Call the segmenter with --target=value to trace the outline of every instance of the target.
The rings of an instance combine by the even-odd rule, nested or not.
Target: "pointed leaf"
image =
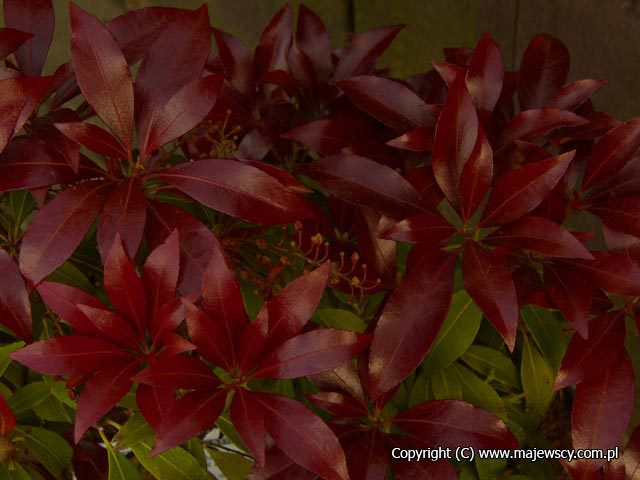
[[[466,78],[466,84],[471,98],[475,106],[480,109],[492,112],[501,94],[504,69],[502,53],[499,46],[492,37],[490,32],[486,32],[481,38],[473,52]]]
[[[319,393],[308,395],[307,398],[316,406],[339,417],[346,418],[356,418],[368,416],[366,406],[361,403],[361,401],[355,399],[351,395],[337,392],[319,392]]]
[[[387,142],[387,145],[397,148],[417,152],[425,152],[432,151],[435,132],[434,127],[418,127],[400,136],[393,139]]]
[[[5,437],[16,427],[16,419],[9,405],[5,399],[2,396],[0,399],[0,436]]]
[[[255,94],[253,65],[251,55],[243,43],[234,36],[215,28],[213,30],[214,36],[224,71],[226,77],[234,88],[248,98],[251,99]]]
[[[176,400],[173,389],[153,386],[144,384],[138,384],[136,391],[136,404],[144,417],[143,424],[145,419],[154,431],[167,421],[167,416],[175,404]],[[120,432],[124,430],[125,426]]]
[[[183,389],[195,390],[214,389],[220,384],[215,374],[201,361],[195,357],[180,355],[168,357],[163,357],[157,360],[144,370],[134,376],[132,380],[139,383],[153,386],[167,388],[172,390]]]
[[[261,466],[265,466],[265,447],[266,433],[264,423],[264,415],[259,403],[254,397],[252,393],[243,389],[236,389],[230,409],[231,420],[240,438],[244,444],[256,459],[257,463]]]
[[[574,110],[585,102],[590,99],[592,95],[606,84],[607,80],[582,79],[584,80],[577,80],[566,85],[561,88],[547,100],[545,108],[560,108],[566,110]]]
[[[84,146],[88,149],[94,152],[104,156],[122,159],[126,158],[127,154],[119,143],[110,133],[95,125],[86,123],[73,122],[67,123],[57,123],[53,125],[68,138],[73,141]]]
[[[77,305],[83,305],[96,308],[104,308],[104,305],[98,299],[84,291],[71,286],[59,283],[44,281],[38,285],[37,290],[41,297],[51,310],[63,320],[69,323],[73,328],[75,333],[79,333],[85,335],[99,337],[100,335],[99,331]]]
[[[527,414],[536,415],[536,419],[541,419],[546,411],[553,396],[552,386],[553,388],[554,373],[546,360],[529,339],[524,337],[521,366],[521,379],[526,401],[526,407]]]
[[[163,306],[174,299],[177,286],[179,270],[179,235],[177,230],[173,230],[166,240],[152,251],[147,258],[142,269],[142,280],[146,291],[149,308],[149,316],[151,320],[151,331],[153,335],[157,334],[162,326],[156,317]]]
[[[13,261],[5,251],[0,248],[0,271],[4,272],[0,278],[0,322],[11,329],[15,334],[27,342],[31,340],[32,334],[32,327],[31,308],[25,284],[18,268]]]
[[[231,369],[234,363],[229,343],[227,342],[222,343],[219,339],[226,338],[226,334],[220,324],[212,319],[190,302],[183,298],[183,302],[190,340],[197,347],[200,354],[207,360],[228,370]]]
[[[489,142],[482,128],[479,125],[476,144],[462,170],[459,182],[460,200],[460,211],[462,219],[466,221],[472,217],[479,206],[482,202],[493,180],[493,153]]]
[[[545,288],[547,293],[555,305],[581,336],[586,339],[588,334],[588,324],[590,317],[590,313],[594,288],[583,276],[571,269],[557,265],[547,264],[544,267],[544,276]]]
[[[565,262],[571,265],[573,269],[580,273],[592,282],[593,285],[607,292],[619,295],[636,296],[640,295],[640,266],[624,254],[614,253],[592,252],[595,258],[595,261],[588,261],[572,260]]]
[[[138,339],[136,334],[129,324],[124,319],[108,310],[101,308],[96,308],[84,305],[77,305],[78,308],[100,333],[100,337],[107,339],[115,344],[120,345],[121,347],[135,350],[138,346]]]
[[[327,81],[332,69],[331,47],[328,34],[322,20],[314,12],[304,5],[301,4],[299,8],[295,41],[297,46],[310,60],[314,68],[315,73],[320,81]]]
[[[109,473],[108,480],[140,480],[140,474],[131,462],[130,462],[125,455],[113,449],[110,442],[105,442],[105,447],[107,448]]]
[[[277,70],[286,70],[287,66],[286,60],[291,41],[291,6],[287,3],[273,17],[262,33],[259,40],[254,53],[254,66],[256,77],[259,77],[269,72]]]
[[[447,240],[455,233],[455,228],[448,223],[441,215],[428,213],[411,217],[398,223],[381,234],[382,238],[403,242],[426,244],[430,246],[434,246]]]
[[[625,195],[627,196],[614,197],[609,200],[597,204],[589,208],[589,211],[601,217],[606,225],[615,230],[636,236],[640,236],[640,195]]]
[[[209,480],[210,476],[194,457],[183,448],[176,448],[158,455],[154,455],[151,445],[151,440],[147,439],[143,439],[131,448],[133,452],[145,470],[149,472],[157,479],[178,480]]]
[[[587,120],[569,111],[556,108],[540,108],[542,109],[529,110],[523,111],[513,117],[501,132],[497,142],[498,147],[505,147],[517,140],[521,140],[530,141],[540,136],[544,135],[557,128],[564,127],[569,127],[587,124]]]
[[[19,30],[12,28],[0,28],[0,59],[3,59],[12,53],[29,39],[33,37],[32,33]]]

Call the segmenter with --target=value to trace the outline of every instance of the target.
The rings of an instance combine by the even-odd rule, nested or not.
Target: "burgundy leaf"
[[[124,319],[108,310],[84,305],[77,305],[78,308],[100,333],[99,338],[103,338],[121,347],[136,350],[138,346],[138,337],[129,324]]]
[[[592,149],[587,162],[582,184],[582,188],[585,190],[593,186],[597,183],[615,174],[630,160],[632,156],[640,147],[640,117],[623,123],[612,129],[605,134]]]
[[[392,25],[364,32],[353,36],[349,44],[343,51],[333,74],[333,78],[336,82],[356,76],[370,73],[378,59],[387,48],[404,25]]]
[[[374,399],[389,391],[401,382],[418,366],[428,351],[446,315],[450,303],[453,286],[453,276],[456,257],[435,249],[423,257],[391,295],[385,305],[375,329],[369,359],[369,396]]]
[[[558,390],[577,383],[589,378],[599,377],[617,358],[624,347],[625,328],[623,319],[617,313],[610,313],[601,315],[590,322],[589,329],[589,336],[586,340],[579,335],[574,335],[571,340],[564,356],[554,384],[554,390]]]
[[[587,124],[587,120],[569,111],[556,108],[543,108],[539,109],[522,111],[511,119],[509,123],[505,126],[500,135],[497,143],[498,147],[506,147],[516,140],[521,139],[527,141],[533,140],[537,137],[544,135],[553,130],[560,127],[569,127]]]
[[[246,480],[285,480],[289,479],[302,480],[314,480],[318,478],[317,475],[296,464],[295,462],[276,447],[272,447],[266,453],[266,459],[264,468],[258,465],[253,468]]]
[[[286,341],[260,362],[253,376],[262,378],[283,379],[291,379],[319,373],[330,370],[346,362],[363,349],[371,342],[371,336],[343,330],[325,329],[318,329],[294,337]]]
[[[366,417],[368,413],[365,405],[348,394],[333,392],[321,392],[309,395],[308,398],[315,406],[335,415],[342,418],[355,418]]]
[[[11,258],[4,250],[0,249],[0,271],[4,272],[0,278],[0,322],[11,329],[14,333],[26,342],[30,341],[32,337],[32,328],[31,307],[26,287],[20,271]]]
[[[273,165],[257,160],[253,160],[240,158],[236,158],[241,162],[254,167],[264,172],[278,180],[283,185],[293,192],[303,194],[310,193],[313,192],[291,174]]]
[[[391,168],[360,156],[343,154],[326,157],[315,161],[304,168],[304,173],[320,183],[332,194],[341,199],[356,204],[373,208],[401,217],[424,210],[420,194],[399,174]]]
[[[136,404],[147,422],[155,431],[163,424],[167,421],[167,416],[174,406],[176,401],[175,395],[173,389],[149,386],[151,385],[139,384],[136,390]]]
[[[386,480],[389,467],[389,453],[390,449],[386,439],[386,435],[382,434],[376,430],[373,430],[357,440],[352,442],[346,451],[347,460],[349,469],[350,480]]]
[[[594,290],[593,286],[580,274],[571,269],[556,265],[546,264],[544,267],[544,274],[545,288],[548,295],[556,306],[582,337],[586,339],[588,334],[588,325]]]
[[[597,204],[589,208],[591,212],[601,217],[607,226],[621,232],[630,234],[636,236],[640,236],[640,195],[626,195],[628,196],[614,197],[609,200]]]
[[[502,420],[487,412],[466,402],[455,400],[437,400],[419,404],[403,412],[393,420],[393,423],[409,433],[416,436],[430,444],[453,448],[463,445],[476,448],[509,449],[517,448],[518,444],[517,440]]]
[[[264,414],[258,402],[249,391],[240,388],[235,390],[233,400],[230,409],[230,416],[233,424],[244,445],[252,454],[260,466],[265,467],[265,446],[266,434],[264,422]]]
[[[435,246],[449,239],[456,231],[440,214],[432,214],[428,213],[408,218],[400,222],[384,232],[381,237],[397,241],[413,243],[423,243],[431,246]]]
[[[16,420],[15,416],[11,410],[9,405],[3,396],[0,400],[0,436],[5,437],[16,427]]]
[[[288,456],[301,466],[328,480],[345,480],[349,478],[344,453],[335,435],[322,420],[297,401],[283,396],[263,393],[253,395],[261,405],[263,411],[266,430],[273,439],[276,445]]]
[[[38,285],[37,290],[44,301],[53,312],[73,327],[74,333],[96,337],[100,337],[100,332],[90,320],[86,316],[78,306],[83,305],[95,308],[104,308],[104,304],[95,297],[84,291],[65,284],[43,281]]]
[[[253,369],[264,351],[267,339],[269,323],[267,307],[263,306],[256,317],[243,332],[238,341],[238,364],[242,373],[246,373]]]
[[[100,181],[92,181],[83,183],[76,187],[67,189],[58,195],[41,210],[30,225],[23,239],[20,251],[20,268],[24,276],[34,284],[39,283],[43,278],[54,270],[70,256],[79,244],[106,200],[111,186]]]
[[[435,132],[435,129],[431,127],[418,127],[400,136],[393,139],[387,142],[387,145],[397,148],[417,152],[425,152],[432,151]]]
[[[590,99],[592,95],[606,84],[607,80],[582,79],[584,80],[577,80],[566,85],[561,88],[547,100],[545,108],[558,108],[566,110],[574,110],[586,101]]]
[[[392,219],[370,208],[362,207],[357,210],[355,220],[355,229],[359,252],[363,261],[362,267],[366,272],[377,276],[376,283],[380,278],[380,287],[395,285],[397,265],[396,259],[397,255],[396,242],[381,238],[381,234],[389,228],[394,223]]]
[[[458,76],[464,77],[466,75],[467,69],[461,66],[449,63],[435,61],[437,62],[432,62],[433,67],[438,73],[446,85],[448,89],[450,89]]]
[[[286,70],[287,66],[287,56],[291,41],[291,7],[288,2],[274,16],[262,33],[259,40],[254,53],[254,67],[257,77],[275,70]]]
[[[222,342],[219,340],[227,338],[224,329],[219,324],[209,317],[189,301],[183,300],[190,341],[197,347],[200,354],[207,360],[228,370],[232,368],[234,361],[233,346],[226,341]]]
[[[33,37],[33,33],[26,32],[12,28],[0,28],[0,59],[3,59],[15,51],[19,46],[23,44],[28,40]]]
[[[575,150],[545,160],[529,164],[510,171],[498,178],[489,197],[481,222],[482,226],[495,226],[516,220],[537,207],[550,193],[564,174],[575,155]]]
[[[624,435],[632,414],[636,392],[633,368],[627,353],[623,351],[614,363],[609,366],[601,375],[593,376],[580,383],[576,388],[571,417],[572,421],[572,432],[573,449],[601,449],[605,451],[619,445]],[[594,471],[605,463],[605,459],[592,461],[579,461],[579,469],[587,471]]]
[[[239,92],[249,99],[252,99],[255,93],[253,65],[251,55],[245,46],[235,37],[225,32],[214,28],[213,31],[218,50],[226,78],[228,78],[232,86]]]
[[[4,0],[3,5],[4,17],[6,26],[34,35],[18,49],[15,53],[19,68],[25,76],[36,76],[41,75],[55,28],[55,18],[52,0]]]
[[[526,49],[523,56],[518,81],[518,93],[521,110],[542,108],[550,97],[557,92],[564,83],[567,77],[570,63],[569,52],[563,43],[556,38],[546,34],[539,34],[532,39]]]
[[[177,230],[174,230],[164,242],[153,250],[146,259],[142,271],[142,279],[147,295],[148,304],[150,309],[149,316],[152,322],[152,334],[156,334],[160,326],[156,321],[155,317],[163,305],[174,299],[177,287],[179,268],[179,235]]]
[[[264,225],[287,223],[308,217],[309,213],[300,200],[274,178],[251,166],[229,159],[207,159],[178,165],[155,174],[153,176],[166,181],[205,205],[233,216]]]
[[[299,8],[295,41],[297,48],[301,50],[309,59],[319,80],[327,82],[332,69],[331,46],[329,40],[329,36],[321,19],[305,5],[301,4]]]
[[[148,321],[148,311],[146,294],[143,282],[136,273],[135,266],[125,252],[120,236],[117,233],[104,262],[104,286],[110,301],[116,311],[126,319],[140,335],[144,335]]]
[[[167,421],[158,428],[155,442],[149,455],[154,456],[178,445],[194,437],[213,424],[224,408],[226,395],[226,390],[219,389],[210,391],[200,392],[196,391],[188,393],[176,401],[174,406],[167,416]]]
[[[156,118],[170,99],[182,88],[188,84],[199,79],[210,51],[211,30],[206,4],[195,11],[182,14],[170,21],[147,50],[140,64],[135,87],[136,108],[135,115],[140,146],[147,146],[151,143],[149,139],[153,125],[157,123]]]
[[[173,390],[182,389],[196,390],[215,389],[220,383],[216,375],[202,361],[192,356],[177,355],[169,357],[161,357],[144,370],[135,375],[132,380],[139,383]]]
[[[80,88],[87,101],[120,141],[126,152],[130,155],[134,122],[134,97],[130,71],[121,49],[111,32],[97,19],[71,2],[70,11],[72,36],[71,43],[71,51],[75,73]]]
[[[182,322],[185,318],[185,313],[181,298],[174,298],[158,308],[150,319],[150,331],[155,345],[161,344],[165,347],[171,347],[182,348],[182,345],[166,345],[173,342],[177,338],[171,334]],[[149,303],[152,307],[153,298],[148,294]],[[189,348],[186,351],[193,349]]]
[[[354,104],[383,123],[401,132],[424,126],[434,126],[438,112],[438,107],[428,105],[416,94],[410,88],[399,82],[391,79],[375,76],[359,76],[339,82],[339,86]]]
[[[125,361],[130,358],[130,354],[109,342],[95,338],[78,335],[63,336],[33,343],[17,351],[10,354],[10,358],[40,373],[51,375],[71,375],[92,373],[109,366]]]
[[[478,119],[464,80],[464,76],[459,75],[449,90],[446,101],[436,127],[432,158],[433,171],[438,184],[449,200],[455,205],[460,205],[459,181],[464,167],[476,145],[478,133]]]
[[[493,180],[493,153],[489,142],[482,128],[478,125],[478,133],[475,146],[463,168],[459,181],[460,201],[460,211],[462,219],[466,221],[472,217],[478,207],[482,202]]]
[[[493,38],[490,32],[486,32],[481,38],[473,52],[466,78],[466,83],[469,94],[475,106],[479,109],[490,111],[493,110],[500,96],[504,71],[503,58],[500,48]]]
[[[135,361],[124,365],[113,366],[97,372],[95,376],[86,383],[79,398],[74,427],[74,439],[77,444],[87,429],[104,415],[126,395],[132,384],[131,377],[136,371],[139,363]]]
[[[574,269],[582,274],[596,286],[607,292],[619,295],[632,296],[636,296],[640,295],[640,266],[623,254],[615,253],[592,252],[595,258],[595,261],[585,261],[573,260],[567,261]]]
[[[156,337],[155,341],[162,346],[158,352],[160,356],[168,357],[196,350],[197,348],[195,345],[185,339],[180,335],[170,332],[166,332],[160,337]]]
[[[97,126],[92,124],[76,122],[71,122],[67,123],[58,123],[54,126],[63,133],[69,139],[85,147],[94,152],[104,156],[118,158],[126,158],[127,154],[119,143],[111,134]]]
[[[130,258],[134,258],[139,247],[143,235],[146,218],[145,195],[141,184],[134,176],[119,183],[113,191],[104,205],[101,213],[97,231],[97,237],[98,247],[101,257],[105,259],[111,248],[116,235],[119,234],[123,242],[126,253]]]

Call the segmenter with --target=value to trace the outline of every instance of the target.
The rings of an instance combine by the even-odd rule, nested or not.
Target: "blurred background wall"
[[[305,4],[315,10],[326,23],[335,47],[348,41],[349,34],[389,24],[403,23],[408,26],[401,32],[380,65],[391,67],[393,75],[403,77],[428,69],[432,60],[442,59],[442,47],[466,46],[472,47],[485,30],[490,30],[502,47],[507,68],[516,67],[530,38],[537,33],[544,32],[558,37],[566,43],[572,56],[570,80],[580,78],[606,78],[610,83],[594,97],[596,107],[626,119],[640,115],[640,1],[636,0],[305,0]],[[234,34],[253,48],[261,31],[275,12],[284,4],[285,0],[206,0],[212,21],[216,27]],[[153,5],[193,8],[202,4],[205,0],[74,0],[78,4],[103,20],[110,19],[128,10]],[[57,64],[68,60],[69,25],[68,20],[68,0],[53,0],[56,8],[57,27],[48,66],[50,71]],[[293,0],[295,7],[301,0]]]

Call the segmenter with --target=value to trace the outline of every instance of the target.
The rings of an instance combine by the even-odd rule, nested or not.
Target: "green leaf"
[[[22,225],[33,209],[36,203],[28,189],[11,191],[9,194],[9,202],[11,211],[11,215],[13,219],[13,225],[12,234],[14,238],[18,238]]]
[[[430,397],[430,381],[427,377],[423,375],[419,375],[413,385],[409,397],[408,406],[411,407],[428,400]]]
[[[39,427],[21,426],[16,428],[16,432],[22,435],[25,439],[25,446],[51,474],[58,478],[62,478],[62,474],[70,464],[73,454],[72,448],[61,436],[54,432]]]
[[[53,395],[48,395],[45,400],[33,407],[34,412],[40,419],[56,422],[63,422],[72,423],[73,419],[69,412],[65,408],[64,404]]]
[[[204,447],[203,448],[202,441],[198,438],[192,438],[186,443],[185,448],[198,462],[202,468],[207,469],[207,460]]]
[[[127,458],[127,457],[114,449],[111,444],[101,431],[108,455],[108,465],[109,471],[108,480],[140,480],[140,475],[132,463]]]
[[[536,345],[553,370],[557,370],[559,367],[568,343],[568,339],[562,332],[557,316],[547,310],[529,305],[522,308],[520,314]]]
[[[152,474],[157,480],[208,480],[209,476],[200,466],[197,460],[181,447],[177,447],[164,452],[152,458],[148,457],[151,450],[151,440],[142,440],[131,447],[135,455],[148,472]]]
[[[426,375],[430,376],[448,366],[467,350],[472,343],[479,329],[482,313],[464,290],[455,293],[452,298],[452,302],[447,315],[439,332],[431,347],[423,365],[423,370]]]
[[[476,458],[475,462],[477,471],[479,476],[480,480],[491,480],[501,478],[505,478],[503,474],[507,464],[506,460],[492,459],[484,459]]]
[[[11,464],[7,461],[0,463],[0,480],[32,480],[32,478],[27,471],[23,469],[21,465],[15,462]]]
[[[524,335],[521,365],[521,376],[523,388],[525,395],[528,413],[533,413],[541,419],[552,398],[553,394],[552,389],[555,375],[547,362],[528,338]]]
[[[76,402],[69,397],[68,390],[64,381],[55,380],[54,378],[49,376],[43,377],[45,382],[49,387],[51,392],[54,397],[64,404],[74,409],[78,408]]]
[[[90,293],[94,293],[94,288],[85,275],[73,264],[67,261],[59,267],[47,277],[48,281],[63,283],[80,289]]]
[[[14,414],[18,414],[30,410],[47,399],[51,393],[49,386],[43,381],[39,381],[28,384],[16,390],[7,400],[10,407]]]
[[[223,473],[227,480],[243,480],[247,477],[255,463],[240,455],[229,452],[212,449],[207,449],[219,470]]]
[[[506,419],[505,407],[502,401],[494,389],[487,383],[461,364],[453,363],[452,367],[460,382],[463,400],[489,411],[500,418]]]
[[[0,376],[2,376],[7,368],[11,361],[9,357],[9,354],[23,347],[25,343],[21,341],[20,342],[10,343],[12,344],[3,345],[0,349]]]
[[[516,387],[520,385],[517,369],[512,360],[506,355],[494,349],[478,345],[471,345],[461,358],[467,365],[476,371],[488,377],[491,377],[503,383]]]
[[[26,471],[29,476],[28,478],[31,480],[44,480],[44,479],[41,474],[28,465],[23,465],[24,470]]]
[[[430,379],[435,399],[461,399],[463,398],[461,385],[458,376],[456,375],[452,365],[442,370],[438,370]]]
[[[347,310],[331,308],[319,308],[314,314],[312,318],[316,323],[328,328],[334,328],[358,332],[361,333],[365,331],[367,326],[366,322],[360,317],[354,313]]]
[[[217,426],[227,439],[231,441],[237,448],[247,451],[246,447],[243,444],[232,423],[230,420],[228,413],[222,413],[218,418],[215,423],[216,427]]]
[[[131,448],[140,442],[146,440],[153,440],[154,436],[154,433],[141,414],[134,414],[122,427],[114,437],[113,440],[117,449],[122,450]]]

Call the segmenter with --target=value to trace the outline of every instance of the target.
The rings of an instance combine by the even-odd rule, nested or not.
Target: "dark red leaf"
[[[156,337],[155,341],[162,346],[158,352],[159,355],[168,357],[196,350],[197,346],[186,340],[180,335],[170,332],[166,332],[160,337]]]
[[[561,179],[575,155],[575,150],[545,160],[529,164],[506,173],[497,179],[489,197],[481,222],[482,226],[496,226],[514,221],[534,209],[547,198],[551,191]]]
[[[581,275],[571,269],[556,265],[549,264],[545,264],[544,269],[544,274],[545,288],[548,295],[556,306],[582,337],[586,339],[588,334],[588,325],[594,290],[593,286]]]
[[[329,78],[332,68],[331,46],[329,40],[329,36],[322,21],[314,12],[304,5],[302,3],[299,8],[295,41],[296,45],[309,59],[319,80],[326,82]]]
[[[263,393],[254,395],[264,412],[265,427],[277,446],[288,456],[301,466],[328,480],[345,480],[349,478],[344,453],[335,435],[322,420],[297,401],[283,396]]]
[[[213,32],[226,77],[234,88],[249,99],[252,99],[255,93],[253,64],[251,56],[249,52],[239,39],[214,27]]]
[[[366,417],[368,413],[366,406],[348,394],[333,392],[321,392],[309,395],[308,398],[314,405],[332,414],[342,418],[355,418]]]
[[[433,67],[438,73],[446,85],[448,89],[450,89],[458,76],[464,77],[466,75],[467,69],[461,66],[449,63],[435,61],[437,62],[432,62]]]
[[[445,60],[449,63],[457,65],[466,67],[470,64],[473,53],[473,49],[464,47],[459,47],[457,48],[443,48],[443,52]]]
[[[137,274],[133,262],[128,258],[119,235],[117,233],[104,262],[104,286],[110,301],[116,311],[125,318],[140,336],[144,335],[148,322],[148,310],[146,294],[144,284]]]
[[[11,359],[15,360],[32,369],[41,373],[51,375],[72,375],[92,373],[109,366],[126,361],[130,358],[130,354],[109,342],[95,338],[78,335],[63,336],[33,343],[17,351],[10,354]]]
[[[227,390],[220,389],[215,391],[197,392],[191,392],[177,400],[174,406],[167,416],[167,421],[156,430],[156,440],[149,455],[154,456],[180,444],[194,437],[213,424],[224,408]]]
[[[546,34],[539,34],[532,39],[526,49],[523,56],[518,81],[518,93],[521,110],[542,108],[550,97],[557,92],[564,83],[568,74],[570,62],[569,52],[563,43],[556,38]]]
[[[264,422],[264,414],[258,402],[249,391],[240,388],[235,390],[233,400],[230,409],[230,416],[233,424],[244,445],[252,454],[260,466],[265,467],[265,448],[266,434]]]
[[[181,389],[198,390],[215,389],[220,383],[216,375],[200,360],[193,356],[176,355],[168,357],[161,357],[144,370],[133,376],[132,380],[139,383],[174,390]]]
[[[615,194],[616,196],[635,195],[640,189],[640,156],[635,156],[627,163],[615,173],[609,177],[599,182],[587,192],[587,197],[596,203],[604,199],[610,199]],[[11,144],[7,150],[11,149]]]
[[[341,199],[349,202],[383,211],[396,216],[405,217],[409,214],[423,211],[421,196],[401,175],[391,168],[363,157],[345,154],[326,157],[315,161],[304,168],[304,173],[320,183],[332,194]]]
[[[499,257],[490,252],[473,242],[467,242],[464,247],[463,268],[463,274],[464,286],[471,297],[499,333],[504,339],[510,351],[514,349],[516,339],[517,327],[519,322],[518,303],[514,283],[509,271]]]
[[[274,16],[262,33],[259,40],[254,53],[254,67],[257,78],[274,70],[287,70],[287,56],[291,41],[291,7],[288,2]]]
[[[55,18],[52,0],[4,0],[3,6],[5,26],[33,34],[32,38],[24,43],[15,53],[19,68],[25,76],[36,76],[41,75],[55,28]]]
[[[237,159],[243,163],[250,165],[264,172],[278,180],[283,185],[293,192],[303,194],[309,193],[313,192],[291,174],[273,165],[257,160],[244,159],[238,157]]]
[[[127,154],[115,138],[109,133],[96,125],[77,122],[71,122],[67,123],[58,123],[54,126],[63,133],[66,137],[96,153],[109,157],[120,158],[126,158]]]
[[[425,152],[432,151],[435,132],[435,129],[431,127],[418,127],[400,136],[393,139],[387,142],[387,145],[397,148],[417,152]]]
[[[390,448],[386,440],[386,435],[382,434],[376,430],[372,430],[356,440],[352,442],[346,450],[346,454],[349,470],[350,480],[386,480],[389,468],[389,454]]]
[[[24,276],[34,284],[38,283],[67,259],[79,244],[106,200],[110,190],[110,185],[100,181],[93,181],[83,183],[74,188],[66,189],[45,206],[38,214],[29,227],[23,239],[20,251],[20,268]]]
[[[95,297],[84,291],[64,284],[44,281],[38,285],[37,290],[44,301],[54,313],[73,327],[74,333],[96,337],[100,337],[99,331],[77,305],[83,305],[96,308],[104,308],[104,304]]]
[[[397,254],[396,242],[381,238],[381,234],[389,228],[394,222],[388,217],[370,208],[362,207],[356,212],[355,223],[355,228],[359,254],[361,255],[363,271],[366,267],[367,276],[373,274],[376,282],[380,279],[380,287],[393,286],[396,280],[397,264],[396,260]]]
[[[182,322],[185,318],[184,308],[181,298],[175,298],[160,306],[150,318],[150,331],[155,345],[163,344],[163,348],[168,347],[182,348],[182,345],[167,345],[167,342],[173,344],[176,339],[174,336],[169,336]],[[148,299],[151,305],[152,300],[148,294]]]
[[[165,304],[174,299],[177,287],[179,268],[179,235],[177,230],[174,230],[164,242],[153,250],[146,259],[142,271],[142,279],[147,295],[148,304],[150,309],[149,314],[152,324],[152,334],[156,334],[161,326],[155,318],[161,308]]]
[[[460,211],[462,219],[466,221],[472,217],[478,207],[482,202],[493,180],[493,153],[489,142],[482,128],[478,125],[478,133],[475,146],[470,155],[462,170],[459,181],[460,203]]]
[[[0,28],[0,59],[3,59],[12,53],[21,45],[34,36],[32,33],[26,32],[12,28]]]
[[[591,212],[601,217],[604,223],[609,227],[615,230],[635,236],[640,236],[640,195],[625,195],[627,196],[614,197],[607,201],[600,202],[589,208]]]
[[[595,258],[595,261],[584,261],[572,260],[568,262],[574,269],[582,274],[596,286],[607,292],[619,295],[632,296],[636,296],[640,295],[640,266],[623,254],[615,253],[592,252]]]
[[[507,427],[503,421],[488,412],[463,401],[453,400],[437,400],[419,404],[403,412],[393,420],[393,423],[409,433],[418,437],[429,444],[453,448],[463,445],[476,448],[503,449],[512,449],[518,447],[518,441]]]
[[[606,451],[619,445],[624,435],[632,414],[636,392],[633,369],[630,358],[624,351],[619,355],[618,359],[601,374],[587,379],[580,383],[576,388],[571,417],[572,421],[572,440],[574,449],[599,449]],[[585,471],[594,471],[604,464],[606,460],[579,460],[578,469]]]
[[[137,370],[139,362],[135,361],[130,363],[110,367],[100,371],[85,385],[79,398],[76,413],[74,429],[74,439],[77,444],[87,429],[104,415],[126,395],[132,384],[131,377]]]
[[[3,273],[0,277],[0,322],[11,329],[14,333],[26,342],[30,341],[32,337],[32,328],[31,307],[26,287],[23,279],[17,266],[11,258],[4,250],[0,249],[0,269]]]
[[[135,350],[138,346],[138,336],[124,319],[108,310],[103,307],[99,308],[79,304],[78,308],[100,333],[99,338],[103,338],[124,348]]]
[[[70,11],[72,36],[71,43],[71,51],[75,74],[80,88],[87,101],[120,141],[126,152],[130,155],[134,123],[134,97],[130,71],[121,49],[111,32],[97,19],[71,2]]]
[[[5,437],[16,427],[16,420],[15,416],[11,410],[6,400],[5,400],[3,396],[0,400],[0,436]]]
[[[521,140],[529,141],[546,134],[555,129],[561,127],[569,127],[587,124],[587,120],[569,111],[556,108],[542,108],[534,110],[528,110],[521,112],[512,118],[502,131],[498,139],[497,145],[501,148],[509,145],[516,140],[523,139]]]
[[[342,53],[334,71],[333,78],[336,82],[356,76],[370,73],[378,59],[387,48],[404,25],[392,25],[364,32],[353,36],[350,42]]]
[[[119,234],[125,247],[126,253],[130,258],[135,258],[143,235],[146,218],[145,195],[141,183],[134,176],[126,180],[119,182],[104,205],[101,213],[97,231],[97,237],[98,247],[101,257],[105,259],[111,248],[117,233]]]
[[[231,159],[207,159],[178,165],[155,174],[153,176],[166,181],[203,204],[227,214],[260,224],[279,224],[291,222],[295,220],[307,218],[310,214],[302,202],[276,179],[253,167]]]
[[[624,347],[625,326],[623,317],[616,313],[602,314],[590,322],[589,329],[589,336],[586,340],[579,335],[574,335],[571,339],[554,383],[554,390],[558,390],[577,383],[589,378],[599,377],[617,358]]]
[[[384,232],[381,236],[392,240],[413,243],[424,243],[431,246],[435,246],[449,239],[456,231],[440,214],[424,214],[407,218]]]
[[[582,79],[584,80],[577,80],[566,85],[561,88],[547,100],[545,108],[558,108],[566,110],[573,110],[582,105],[585,101],[589,100],[594,93],[607,84],[607,80]]]
[[[404,132],[422,126],[434,126],[438,115],[439,107],[428,105],[408,87],[397,81],[387,78],[375,76],[359,76],[339,82],[339,86],[354,104],[383,123],[400,132]]]
[[[254,466],[249,476],[245,480],[314,480],[318,478],[315,474],[296,464],[295,462],[276,447],[272,447],[266,453],[265,467]]]
[[[504,71],[503,58],[500,48],[493,38],[490,32],[486,32],[481,38],[473,51],[466,78],[466,83],[469,94],[475,106],[479,109],[490,111],[493,110],[500,96]]]
[[[238,343],[238,362],[241,372],[246,373],[255,367],[264,350],[268,334],[269,322],[267,309],[264,305],[257,316],[244,331],[240,337]]]
[[[428,351],[446,315],[450,303],[453,286],[453,276],[456,257],[435,249],[423,257],[391,295],[385,305],[375,329],[369,359],[369,396],[374,399],[389,391],[401,382],[418,366]]]
[[[232,354],[231,345],[227,342],[222,342],[219,340],[227,338],[224,330],[219,323],[209,317],[189,301],[183,298],[183,301],[190,340],[197,347],[200,354],[207,360],[228,370],[232,368],[234,358]]]
[[[176,401],[175,395],[172,389],[156,387],[143,384],[139,384],[136,390],[136,404],[147,422],[155,431],[163,424],[167,421],[167,416],[174,406]]]

